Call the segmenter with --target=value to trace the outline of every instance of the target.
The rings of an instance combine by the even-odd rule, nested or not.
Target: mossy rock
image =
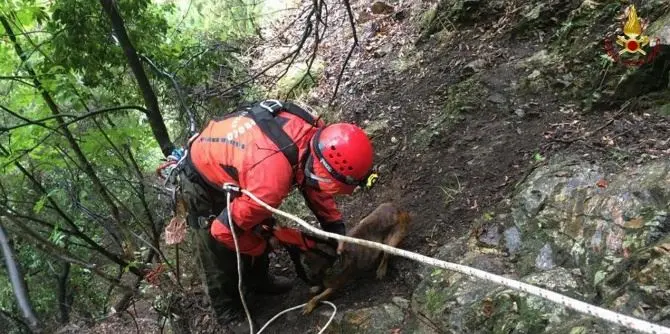
[[[311,67],[304,63],[293,64],[286,73],[277,83],[274,95],[283,98],[294,99],[309,91],[311,88],[315,87],[322,73],[325,66],[323,62],[317,59],[313,63]]]
[[[510,32],[514,36],[524,35],[537,29],[542,29],[556,26],[575,9],[578,8],[581,1],[577,0],[538,0],[534,1],[528,1],[524,3],[523,7],[519,12],[521,17],[516,20],[516,23]]]
[[[489,90],[482,82],[478,74],[472,76],[467,79],[447,88],[447,100],[440,110],[436,110],[430,117],[428,126],[422,129],[415,134],[413,140],[413,144],[424,147],[433,145],[436,141],[443,137],[446,132],[451,130],[454,125],[459,123],[465,118],[464,114],[471,111],[484,108],[486,105],[486,100]]]
[[[530,174],[508,203],[509,216],[502,209],[485,222],[499,221],[505,225],[505,231],[516,230],[520,246],[516,261],[502,253],[483,254],[477,243],[469,243],[465,254],[455,253],[453,248],[442,252],[458,258],[459,263],[503,275],[554,291],[576,299],[639,318],[648,319],[665,326],[670,325],[670,161],[661,160],[616,173],[611,173],[597,165],[585,162],[578,157],[557,155]],[[445,330],[468,333],[603,333],[622,332],[623,328],[582,314],[541,298],[452,272],[434,270],[423,278],[413,295],[412,308]]]
[[[501,0],[440,0],[434,8],[430,9],[423,14],[420,20],[419,26],[421,30],[421,35],[418,40],[418,44],[422,42],[432,35],[443,30],[448,30],[460,28],[479,22],[486,20],[495,20],[503,11],[505,7],[505,2]]]

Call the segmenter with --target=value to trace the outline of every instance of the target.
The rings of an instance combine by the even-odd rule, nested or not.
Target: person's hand
[[[337,255],[341,255],[344,251],[344,241],[338,241],[338,246],[336,251]]]
[[[346,235],[346,227],[343,221],[337,221],[339,222],[327,223],[320,223],[322,230],[329,232],[338,234],[342,235]],[[336,251],[339,256],[344,250],[344,242],[339,240],[338,240],[338,246],[336,250]]]
[[[252,232],[253,232],[261,237],[267,241],[268,240],[273,236],[273,230],[276,223],[276,220],[272,217],[271,217],[258,224],[252,228]]]

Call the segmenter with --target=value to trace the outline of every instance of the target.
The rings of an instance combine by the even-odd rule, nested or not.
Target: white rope
[[[313,226],[296,216],[274,208],[267,204],[245,189],[239,190],[245,194],[265,208],[272,212],[293,220],[309,231],[317,235],[381,250],[391,254],[400,256],[434,266],[476,277],[534,295],[562,305],[584,314],[590,315],[640,332],[654,334],[670,334],[670,328],[664,327],[639,319],[618,313],[577,300],[545,289],[473,268],[462,265],[439,260],[384,244],[350,237],[324,231]]]
[[[227,190],[226,194],[227,202],[227,216],[230,228],[231,234],[232,234],[236,252],[237,263],[238,277],[238,290],[244,310],[248,320],[250,333],[253,334],[253,324],[251,316],[247,306],[243,291],[242,274],[241,263],[241,259],[239,247],[236,235],[234,228],[234,224],[231,215],[230,202],[231,192]]]
[[[280,316],[290,311],[296,310],[301,308],[307,304],[308,303],[304,303],[284,310],[279,313],[269,320],[256,334],[260,334],[266,327]],[[332,302],[326,301],[321,301],[321,303],[327,304],[331,306],[333,308],[333,312],[330,318],[329,319],[319,332],[318,334],[320,334],[324,333],[334,318],[337,312],[337,308]]]

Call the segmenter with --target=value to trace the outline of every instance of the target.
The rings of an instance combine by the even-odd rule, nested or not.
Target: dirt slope
[[[649,138],[668,138],[667,119],[635,111],[624,114],[612,110],[586,115],[577,107],[580,103],[562,96],[560,87],[536,91],[525,89],[523,82],[533,73],[533,65],[526,60],[547,46],[547,39],[540,34],[511,35],[496,22],[485,23],[476,28],[471,26],[453,35],[441,35],[414,49],[413,42],[418,35],[414,25],[421,10],[418,6],[406,6],[404,20],[399,21],[392,15],[379,19],[379,25],[391,32],[377,32],[376,36],[367,40],[363,37],[363,45],[373,45],[368,52],[353,54],[354,67],[344,76],[349,78],[334,109],[340,111],[335,118],[367,125],[373,132],[381,178],[375,190],[341,202],[349,224],[353,224],[384,200],[396,201],[413,212],[415,222],[411,233],[402,248],[429,255],[452,238],[470,232],[473,219],[485,213],[506,197],[531,169],[557,150],[576,150],[584,153],[585,159],[607,159],[617,163],[635,162],[648,148]],[[377,302],[389,302],[393,296],[407,297],[417,282],[416,263],[396,257],[390,275],[382,282],[371,279],[358,281],[332,299],[340,309],[373,305]],[[317,316],[303,317],[294,312],[271,325],[267,333],[316,333],[323,319]],[[285,308],[305,302],[307,297],[303,284],[288,296],[264,299],[263,306],[255,311],[261,323]],[[336,75],[325,77],[312,96],[322,97],[332,90]],[[576,138],[590,130],[598,133],[583,140],[561,140],[561,136]],[[656,145],[657,157],[667,155],[668,141]],[[331,62],[325,73],[338,73],[340,64]],[[342,59],[349,44],[339,45],[340,53],[331,59]],[[614,150],[634,159],[612,160]],[[359,25],[360,31],[370,31],[370,23]],[[366,4],[361,2],[355,7],[361,12]],[[616,145],[607,145],[610,138],[616,138]],[[328,314],[330,310],[323,306],[322,312]],[[402,60],[404,68],[397,65]]]

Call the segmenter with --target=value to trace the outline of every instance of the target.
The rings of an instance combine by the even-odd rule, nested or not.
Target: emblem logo
[[[653,61],[660,51],[660,39],[656,38],[651,38],[643,33],[647,23],[643,23],[639,17],[635,6],[631,5],[626,10],[626,21],[623,27],[623,35],[617,35],[615,43],[622,48],[617,52],[610,38],[605,40],[605,49],[609,58],[614,62],[618,62],[628,66],[639,66]],[[649,52],[643,50],[648,46],[653,49]]]

